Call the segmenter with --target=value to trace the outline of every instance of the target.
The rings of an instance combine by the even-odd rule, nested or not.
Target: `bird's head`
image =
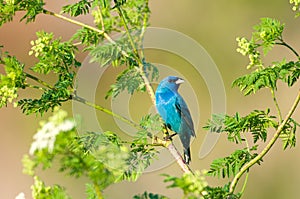
[[[184,82],[185,81],[181,78],[174,76],[167,76],[169,77],[164,78],[160,83],[158,87],[158,88],[163,89],[170,89],[172,91],[177,91],[178,89],[180,84]]]

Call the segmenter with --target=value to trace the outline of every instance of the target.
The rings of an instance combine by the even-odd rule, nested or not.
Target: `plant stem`
[[[243,186],[240,192],[241,196],[242,196],[245,190],[248,180],[249,175],[249,171],[247,171],[244,182]]]
[[[231,183],[230,186],[229,192],[232,193],[233,193],[238,182],[242,175],[251,167],[265,156],[272,147],[280,135],[284,127],[294,112],[296,108],[299,103],[300,99],[300,91],[298,91],[298,94],[291,108],[283,121],[278,127],[275,133],[272,138],[267,145],[261,152],[260,154],[259,154],[254,158],[243,166],[240,171],[236,174]]]
[[[101,190],[97,184],[95,183],[94,182],[94,186],[97,196],[98,199],[103,199],[103,196]]]
[[[299,60],[299,54],[289,45],[281,39],[280,41],[282,42],[276,42],[275,44],[284,46],[291,50],[297,57]]]
[[[125,20],[125,16],[123,12],[123,11],[120,6],[117,6],[117,9],[120,17],[121,17],[125,30],[129,40],[130,44],[132,47],[133,52],[135,56],[136,60],[139,60],[140,62],[140,58],[134,42],[129,30],[126,19]]]
[[[281,111],[278,104],[274,89],[273,88],[269,89],[271,90],[273,100],[278,114],[279,122],[280,124],[282,121],[282,116]]]
[[[77,94],[73,94],[72,97],[73,100],[80,102],[86,105],[94,108],[110,115],[130,125],[133,127],[138,128],[136,129],[142,130],[142,128],[141,126],[126,118],[111,111],[99,105],[93,104],[95,103],[90,102],[85,99],[81,97],[76,95]]]
[[[66,21],[79,26],[89,29],[98,33],[102,35],[110,42],[114,44],[116,44],[114,40],[106,33],[102,30],[99,29],[86,24],[69,18],[64,16],[45,9],[44,8],[44,12],[42,13],[53,16]]]
[[[118,12],[123,22],[124,26],[125,29],[131,45],[135,56],[135,58],[139,65],[140,66],[136,68],[140,71],[139,72],[144,82],[148,93],[150,97],[153,104],[155,104],[155,97],[153,89],[144,71],[143,66],[144,66],[141,60],[140,59],[138,52],[135,45],[132,37],[129,30],[126,19],[125,18],[123,11],[120,7],[121,6],[117,6]],[[144,25],[146,25],[146,23],[144,20]],[[143,32],[142,32],[143,34],[145,33]]]
[[[50,89],[54,89],[53,86],[52,86],[46,82],[42,80],[37,77],[25,72],[24,73],[26,76],[27,77],[37,82],[46,87]]]
[[[180,154],[177,149],[172,142],[171,143],[167,145],[167,148],[172,155],[176,161],[178,165],[179,165],[184,173],[193,173],[191,169],[188,165],[184,163],[182,156]]]

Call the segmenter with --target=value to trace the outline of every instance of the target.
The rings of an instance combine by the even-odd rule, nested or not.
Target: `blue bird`
[[[184,160],[187,165],[191,161],[190,146],[190,142],[191,136],[195,137],[194,125],[191,117],[190,112],[186,103],[182,97],[178,92],[178,87],[179,89],[180,84],[184,82],[184,80],[178,77],[172,76],[168,76],[160,82],[155,93],[156,101],[156,107],[159,114],[162,118],[166,126],[171,130],[178,134],[184,149]]]

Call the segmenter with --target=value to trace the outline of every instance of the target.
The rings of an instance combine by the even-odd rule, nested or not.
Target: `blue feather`
[[[168,76],[160,82],[158,86],[155,94],[156,98],[156,107],[158,112],[164,121],[167,127],[171,130],[178,134],[183,145],[184,151],[184,160],[187,164],[191,161],[190,146],[190,140],[192,136],[195,137],[193,121],[191,117],[190,112],[186,103],[182,97],[178,92],[179,85],[184,82],[182,78],[172,76]]]

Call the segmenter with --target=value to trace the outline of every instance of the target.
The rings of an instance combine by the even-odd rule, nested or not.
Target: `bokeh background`
[[[247,59],[236,52],[236,36],[250,36],[253,25],[258,24],[261,17],[270,17],[275,18],[285,23],[284,39],[297,50],[299,50],[300,18],[295,18],[288,0],[281,1],[261,0],[244,1],[238,0],[227,1],[223,0],[215,1],[193,0],[177,1],[166,0],[162,1],[150,1],[151,12],[151,26],[169,28],[183,33],[194,39],[206,49],[218,67],[223,79],[227,97],[226,103],[228,114],[233,114],[238,111],[243,115],[254,109],[274,109],[270,93],[264,89],[253,96],[244,97],[237,88],[231,88],[231,82],[238,77],[246,73]],[[47,118],[48,114],[43,117],[33,115],[29,116],[23,115],[21,111],[9,106],[0,110],[0,155],[1,159],[0,170],[0,199],[13,198],[20,192],[24,192],[27,198],[31,198],[30,186],[33,182],[32,178],[23,174],[21,160],[23,154],[28,153],[32,137],[38,127],[39,120]],[[300,171],[299,146],[283,151],[280,140],[268,154],[260,166],[256,165],[251,170],[245,194],[243,198],[247,199],[284,198],[299,198]],[[146,54],[148,61],[173,67],[189,79],[197,93],[200,113],[201,117],[197,129],[197,138],[192,144],[193,161],[190,166],[194,169],[207,169],[212,160],[229,154],[239,146],[226,141],[226,136],[221,136],[217,144],[211,152],[201,159],[197,156],[206,132],[201,128],[210,117],[210,97],[205,84],[201,79],[197,83],[193,78],[193,71],[189,71],[188,63],[183,59],[170,53],[154,50],[147,50]],[[35,39],[35,32],[41,30],[52,32],[58,37],[67,40],[77,30],[76,26],[49,16],[38,16],[36,22],[26,25],[18,22],[21,15],[17,15],[13,22],[7,23],[0,28],[0,44],[4,45],[5,49],[29,66],[36,61],[28,55],[31,40]],[[108,198],[130,198],[137,193],[146,191],[163,194],[172,198],[180,198],[182,193],[175,189],[165,189],[167,184],[163,183],[163,177],[159,174],[166,173],[179,176],[181,172],[177,165],[175,163],[156,171],[146,173],[136,182],[123,182],[112,186],[105,190],[104,195]],[[49,185],[57,183],[66,186],[70,195],[77,199],[86,197],[84,191],[86,179],[73,179],[56,172],[55,168],[46,172],[40,172],[40,176]],[[279,83],[277,95],[283,114],[287,113],[298,90],[299,84],[290,89]],[[109,108],[111,102],[103,98],[119,69],[109,69],[99,84],[97,91],[97,102]],[[136,94],[130,101],[132,117],[137,120],[148,110],[151,103],[147,96],[142,94]],[[281,60],[284,56],[288,59],[296,59],[288,50],[277,46],[266,58],[267,63],[273,60]],[[98,118],[102,121],[104,130],[120,131],[119,127],[113,127],[113,119],[102,113],[97,113]],[[47,9],[59,12],[59,7],[73,1],[51,0],[45,1]],[[219,180],[208,178],[209,182],[215,185],[221,185],[227,180]],[[92,19],[88,16],[77,19],[92,25]],[[72,115],[72,104],[68,103],[63,106]],[[78,60],[84,60],[87,55],[83,53],[78,56]],[[20,93],[25,96],[35,96],[36,93]],[[297,109],[294,118],[299,119],[299,109]],[[181,89],[184,90],[184,84]]]

